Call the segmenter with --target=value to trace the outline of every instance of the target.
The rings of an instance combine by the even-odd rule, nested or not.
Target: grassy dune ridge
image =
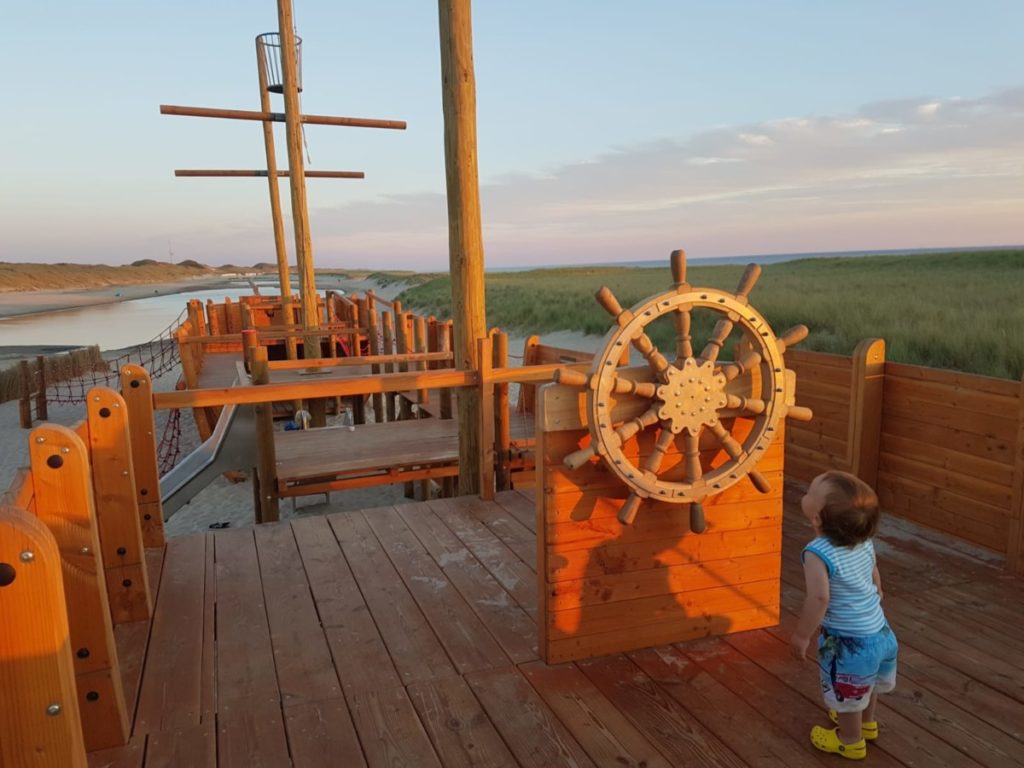
[[[889,360],[1020,380],[1024,370],[1024,249],[911,255],[807,259],[766,266],[750,300],[779,333],[798,322],[807,325],[812,332],[801,348],[849,355],[861,339],[884,337]],[[541,333],[567,329],[601,335],[610,327],[610,319],[592,297],[603,284],[611,288],[625,308],[672,285],[667,257],[664,268],[595,267],[486,274],[487,323],[509,330]],[[406,290],[398,297],[406,306],[450,315],[450,279],[440,275]],[[690,267],[688,277],[690,284],[734,291],[744,267],[738,265]],[[662,350],[672,350],[673,332],[666,322],[651,327],[651,336]],[[695,319],[695,335],[698,345],[711,329],[711,313],[701,311]]]
[[[137,266],[116,266],[61,263],[53,264],[0,262],[0,292],[94,288],[112,286],[157,283],[217,274],[218,270],[195,264],[172,264],[146,260]]]

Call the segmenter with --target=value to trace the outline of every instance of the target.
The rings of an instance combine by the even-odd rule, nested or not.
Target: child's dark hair
[[[853,546],[873,537],[877,529],[879,520],[878,499],[874,491],[863,481],[851,474],[833,470],[823,474],[821,480],[826,484],[825,503],[820,514],[822,532],[834,546]]]

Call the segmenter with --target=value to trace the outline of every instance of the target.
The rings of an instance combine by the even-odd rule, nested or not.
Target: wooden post
[[[291,305],[292,299],[290,279],[290,273],[280,199],[277,173],[276,154],[272,122],[262,122],[267,171],[268,185],[281,298],[286,324],[291,322]],[[262,36],[256,36],[257,66],[261,111],[270,112],[270,96],[267,87],[267,78],[265,52]],[[296,345],[294,339],[290,339],[287,343],[289,359],[295,359]]]
[[[849,471],[874,488],[877,480],[882,420],[882,408],[885,362],[885,342],[881,339],[868,339],[860,342],[853,353],[853,361],[851,377],[851,397],[848,448]]]
[[[228,334],[238,333],[241,330],[234,321],[233,312],[233,303],[230,297],[225,297],[223,306],[224,308],[224,331]]]
[[[21,396],[19,402],[19,409],[20,423],[22,428],[27,429],[31,429],[33,420],[31,408],[32,378],[28,361],[22,359],[19,363],[21,386]]]
[[[477,464],[480,468],[479,489],[480,497],[485,500],[493,500],[495,496],[495,457],[494,453],[495,443],[494,385],[491,378],[491,363],[493,355],[492,337],[488,335],[478,340],[478,354],[480,379],[479,396],[481,411],[478,415],[481,433],[477,438],[480,451]]]
[[[382,354],[382,347],[378,324],[379,316],[376,302],[376,298],[372,292],[367,292],[367,324],[370,352],[374,356]],[[384,395],[380,393],[374,393],[372,399],[375,423],[382,423],[385,417],[384,408]],[[374,364],[371,369],[372,375],[378,375],[382,372],[380,364]]]
[[[486,322],[484,288],[484,259],[480,215],[477,160],[475,82],[472,46],[471,0],[439,0],[439,14],[449,235],[449,250],[453,316],[455,320],[455,366],[461,370],[477,370],[480,364],[476,357],[478,340],[486,335]],[[458,392],[460,459],[459,494],[477,494],[480,471],[480,390],[466,387]]]
[[[495,386],[494,399],[494,423],[496,462],[496,485],[498,490],[502,491],[511,489],[510,461],[511,457],[510,415],[509,410],[509,386],[506,382]],[[493,343],[493,367],[504,368],[508,366],[508,335],[496,328],[491,331]]]
[[[193,335],[200,336],[207,335],[207,330],[203,318],[202,303],[196,299],[190,299],[187,303],[187,315],[192,327]]]
[[[91,459],[93,492],[99,529],[108,599],[113,623],[117,624],[148,619],[151,615],[152,605],[144,554],[137,495],[133,471],[127,407],[122,397],[114,390],[104,387],[97,387],[90,390],[87,397],[89,446]]]
[[[414,352],[423,353],[427,352],[426,318],[417,315],[414,319]],[[424,409],[428,402],[429,396],[427,389],[418,389],[417,394],[417,403],[416,418],[421,419],[428,417]],[[430,492],[431,480],[427,478],[419,481],[417,498],[421,500],[426,501],[430,499]],[[425,372],[428,367],[426,361],[420,361],[415,364],[415,369],[420,372]]]
[[[79,704],[86,750],[92,751],[126,744],[129,733],[129,723],[112,629],[90,473],[89,457],[85,444],[71,429],[46,423],[30,433],[30,456],[36,515],[52,532],[60,550]]]
[[[0,509],[0,628],[0,735],[0,765],[11,768],[86,768],[87,761],[76,687],[61,559],[55,539],[42,522],[25,511],[12,507]]]
[[[440,392],[440,401],[439,414],[441,419],[451,419],[453,415],[452,389],[443,387]],[[451,352],[451,324],[448,320],[441,326],[438,338],[440,352]],[[450,498],[456,495],[456,477],[443,477],[442,482],[442,497]],[[445,363],[447,367],[451,363]]]
[[[383,328],[383,353],[387,355],[395,354],[393,323],[392,314],[385,312],[381,316],[381,320]],[[395,403],[395,397],[394,393],[385,393],[384,398],[384,403],[386,414],[386,419],[389,423],[395,421],[396,416]],[[384,367],[384,373],[390,373],[394,372],[394,365],[388,362]]]
[[[223,331],[220,322],[216,304],[212,299],[208,299],[206,304],[207,324],[210,335],[220,335]]]
[[[397,319],[396,329],[398,354],[403,355],[412,351],[412,347],[408,332],[409,327],[408,314],[403,312]],[[406,395],[400,393],[399,400],[400,420],[406,420],[412,418],[411,403]],[[399,372],[407,372],[409,369],[408,363],[403,362],[398,365]]]
[[[165,542],[159,483],[159,474],[155,436],[155,418],[153,404],[152,382],[147,372],[140,366],[129,364],[122,367],[120,374],[121,393],[127,407],[134,476],[143,542],[145,547],[162,547]]]
[[[45,356],[40,355],[36,357],[37,376],[36,405],[36,418],[44,422],[48,419],[47,386]]]
[[[255,321],[251,307],[247,301],[241,300],[239,303],[239,308],[241,323],[241,327],[242,331],[256,328]]]
[[[1013,482],[1010,513],[1009,538],[1007,552],[1007,567],[1010,572],[1018,576],[1024,576],[1024,378],[1022,378],[1018,398],[1016,442],[1016,449],[1014,459]]]
[[[242,341],[243,362],[246,371],[251,373],[252,369],[252,363],[255,351],[259,344],[257,331],[254,329],[248,329],[243,331],[241,335]]]
[[[272,522],[279,520],[279,510],[277,490],[276,457],[272,412],[273,403],[267,402],[254,405],[256,423],[258,464],[254,478],[254,492],[258,493],[258,505],[256,511],[258,523]],[[252,381],[254,385],[265,385],[270,382],[267,349],[263,346],[255,348],[252,365]]]

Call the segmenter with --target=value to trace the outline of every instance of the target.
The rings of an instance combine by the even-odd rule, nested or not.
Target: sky
[[[806,252],[1024,244],[1024,3],[1020,2],[697,0],[488,0],[474,3],[474,28],[480,180],[485,258],[488,267],[660,259],[677,247],[696,257]],[[147,258],[247,265],[275,259],[266,180],[174,178],[175,168],[265,168],[261,129],[253,122],[160,116],[159,104],[259,109],[253,37],[278,27],[273,0],[35,2],[9,7],[0,64],[7,75],[0,126],[0,261],[118,263]],[[294,0],[297,31],[302,38],[305,113],[406,120],[406,132],[307,125],[308,169],[365,171],[365,180],[308,180],[308,199],[316,266],[445,270],[448,257],[437,5],[426,0]],[[277,126],[277,155],[286,158],[283,127]],[[286,211],[288,182],[280,182]]]

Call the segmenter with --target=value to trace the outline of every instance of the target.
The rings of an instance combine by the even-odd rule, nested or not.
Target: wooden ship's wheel
[[[616,320],[593,363],[590,375],[565,369],[558,372],[558,382],[586,389],[586,409],[591,439],[590,445],[565,457],[569,469],[578,469],[597,455],[631,491],[619,513],[620,522],[631,525],[644,499],[690,504],[690,528],[697,534],[705,529],[703,500],[721,492],[747,476],[760,493],[771,491],[768,480],[754,467],[776,436],[776,426],[786,416],[806,421],[812,417],[811,410],[794,404],[795,374],[785,369],[783,356],[787,348],[807,337],[807,326],[797,325],[777,338],[766,320],[747,301],[762,269],[754,263],[747,267],[735,293],[693,287],[686,282],[685,252],[676,250],[671,257],[674,288],[645,299],[626,311],[606,286],[596,294],[597,301]],[[676,340],[676,358],[670,363],[647,336],[646,328],[659,317],[673,317]],[[714,313],[718,319],[701,354],[695,356],[691,331],[692,313],[697,310]],[[638,465],[626,454],[624,444],[649,429],[658,431],[652,450]],[[658,477],[665,457],[676,444],[686,476]],[[736,361],[719,361],[720,352],[735,328],[741,333]],[[649,367],[628,369],[618,367],[630,344],[646,359]],[[700,452],[714,449],[725,458],[705,468]],[[729,431],[740,420],[751,427],[743,434]]]

